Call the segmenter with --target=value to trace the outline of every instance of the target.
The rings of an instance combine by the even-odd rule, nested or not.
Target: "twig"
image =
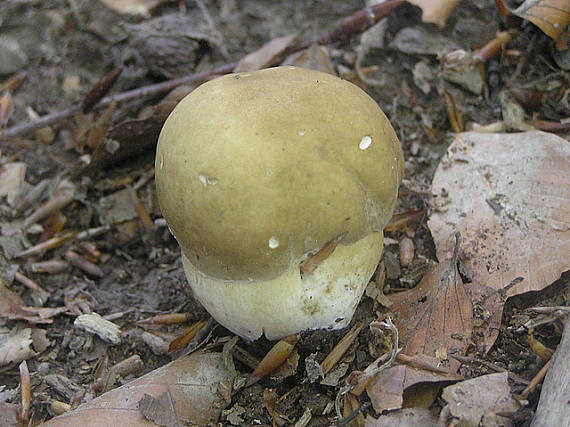
[[[479,364],[483,366],[496,372],[507,372],[509,377],[513,380],[526,385],[530,384],[530,381],[527,380],[511,372],[506,369],[496,365],[490,362],[472,357],[466,357],[455,355],[450,356],[454,358],[462,363]]]
[[[21,387],[21,401],[19,419],[22,425],[28,425],[29,417],[29,412],[31,401],[31,385],[30,376],[26,361],[20,363],[19,367]]]
[[[34,291],[43,294],[48,295],[48,293],[43,289],[34,281],[17,271],[15,273],[14,279],[21,284]]]
[[[293,47],[295,51],[303,50],[316,42],[320,45],[324,45],[339,41],[345,40],[356,34],[360,34],[375,24],[380,20],[388,15],[395,9],[403,3],[403,0],[388,0],[388,1],[359,10],[352,15],[342,20],[338,26],[323,34],[315,40],[309,40]]]
[[[402,353],[398,353],[395,359],[398,362],[402,364],[408,365],[412,367],[446,375],[450,374],[449,370],[437,367],[420,360],[417,360],[412,357]]]
[[[101,268],[82,257],[78,254],[71,250],[68,250],[65,255],[66,259],[75,267],[81,270],[91,276],[95,277],[100,278],[104,277],[104,273]]]
[[[390,367],[393,363],[400,351],[399,346],[399,332],[389,316],[385,320],[372,322],[370,326],[371,331],[377,333],[381,329],[389,331],[392,335],[392,347],[390,351],[383,354],[362,371],[354,371],[346,378],[346,385],[341,388],[336,397],[335,402],[335,407],[338,417],[342,418],[340,407],[340,398],[350,391],[358,397],[366,387],[378,373]]]
[[[541,369],[530,382],[529,385],[525,388],[521,394],[514,397],[518,400],[525,400],[528,396],[537,386],[537,385],[541,383],[546,375],[547,372],[550,367],[552,359],[550,359]]]
[[[49,260],[31,263],[29,266],[31,272],[36,273],[58,274],[65,270],[68,266],[67,262],[57,259]]]
[[[366,410],[371,406],[371,402],[366,402],[345,418],[341,419],[337,422],[337,426],[341,427],[349,423],[360,414]]]
[[[526,311],[531,311],[536,313],[547,314],[551,314],[556,315],[561,317],[570,314],[570,306],[554,306],[550,307],[532,307],[527,309]]]
[[[358,77],[362,82],[368,86],[373,87],[381,87],[385,85],[386,78],[383,74],[380,78],[371,78],[365,75],[363,71],[362,63],[369,50],[361,46],[357,51],[357,55],[355,65],[355,70]]]
[[[226,74],[232,71],[236,64],[230,63],[215,68],[212,70],[198,73],[194,73],[183,77],[139,88],[102,98],[93,108],[98,109],[104,108],[113,102],[123,102],[145,97],[157,95],[171,90],[177,87],[197,80],[201,80],[216,74]],[[69,108],[50,114],[44,116],[35,121],[21,124],[12,127],[0,134],[0,141],[19,136],[25,135],[43,127],[57,123],[70,117],[81,110],[81,102]]]
[[[106,225],[85,230],[81,232],[71,231],[64,232],[54,237],[29,248],[17,254],[16,257],[23,257],[33,255],[35,255],[59,246],[72,239],[82,240],[97,236],[110,230],[110,226]]]
[[[335,366],[355,340],[363,326],[362,322],[357,322],[352,328],[335,346],[323,361],[321,365],[324,376]]]
[[[51,199],[45,203],[38,209],[28,217],[25,220],[23,226],[24,229],[28,228],[31,225],[45,218],[54,212],[58,211],[64,208],[68,205],[75,199],[75,195],[73,191],[66,191]]]
[[[364,31],[389,14],[404,2],[404,0],[390,0],[380,4],[359,10],[349,17],[345,18],[338,26],[317,38],[300,43],[287,50],[287,54],[297,52],[307,48],[316,42],[320,45],[324,45],[339,41],[345,40]],[[195,73],[179,78],[140,88],[103,98],[92,108],[101,109],[113,102],[117,103],[160,94],[171,90],[179,86],[217,74],[226,74],[232,72],[237,63],[228,63],[205,72]],[[68,118],[81,110],[82,106],[80,102],[71,107],[42,117],[34,121],[17,125],[7,129],[0,135],[0,142],[18,136],[23,136],[43,127],[52,125]]]

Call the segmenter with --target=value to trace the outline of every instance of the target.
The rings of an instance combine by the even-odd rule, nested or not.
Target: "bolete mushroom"
[[[337,329],[348,325],[381,255],[384,227],[392,215],[403,170],[402,151],[396,135],[388,120],[372,98],[355,85],[329,74],[293,67],[278,67],[258,71],[226,75],[203,84],[184,98],[169,116],[160,134],[156,157],[156,188],[162,212],[181,249],[185,273],[195,296],[218,322],[241,337],[253,340],[264,334],[270,340],[306,330],[324,328]],[[318,253],[317,260],[308,271],[303,271],[303,262]]]

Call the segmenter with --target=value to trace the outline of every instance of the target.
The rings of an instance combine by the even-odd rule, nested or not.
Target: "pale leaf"
[[[487,350],[497,337],[504,297],[543,289],[559,278],[563,272],[570,269],[570,212],[568,208],[570,196],[570,145],[563,139],[548,133],[534,131],[514,134],[497,134],[465,133],[457,135],[437,170],[432,183],[435,210],[427,222],[435,242],[438,259],[446,259],[451,249],[450,238],[456,231],[460,232],[463,240],[459,257],[462,272],[470,279],[471,299],[489,312],[490,318],[486,319],[483,333]]]

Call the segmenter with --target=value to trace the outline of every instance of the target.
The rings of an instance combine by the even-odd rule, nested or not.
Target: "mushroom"
[[[337,77],[317,71],[287,66],[227,75],[205,83],[186,96],[176,107],[166,121],[159,137],[156,158],[156,189],[161,210],[181,249],[183,266],[194,295],[218,322],[241,337],[254,341],[263,334],[270,340],[311,329],[338,329],[348,325],[381,256],[384,226],[391,217],[403,171],[402,151],[394,130],[374,100],[358,87]],[[312,268],[302,269],[310,258]]]

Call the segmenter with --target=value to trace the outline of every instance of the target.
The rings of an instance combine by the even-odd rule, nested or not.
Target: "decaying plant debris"
[[[7,0],[0,5],[0,397],[0,425],[87,425],[90,418],[95,425],[131,425],[353,425],[531,425],[552,425],[552,420],[570,419],[569,407],[557,398],[568,394],[568,346],[570,219],[568,215],[570,108],[569,5],[559,0],[496,1],[494,5],[468,0],[366,2],[356,1],[88,1],[26,2]],[[334,73],[364,88],[379,104],[396,130],[405,151],[406,169],[397,211],[386,229],[383,258],[347,330],[306,332],[275,341],[244,342],[216,324],[188,293],[177,247],[157,206],[154,188],[153,150],[162,124],[179,100],[204,81],[237,69],[247,71],[279,64],[297,65]],[[342,236],[306,262],[305,270],[315,269],[342,241]]]

